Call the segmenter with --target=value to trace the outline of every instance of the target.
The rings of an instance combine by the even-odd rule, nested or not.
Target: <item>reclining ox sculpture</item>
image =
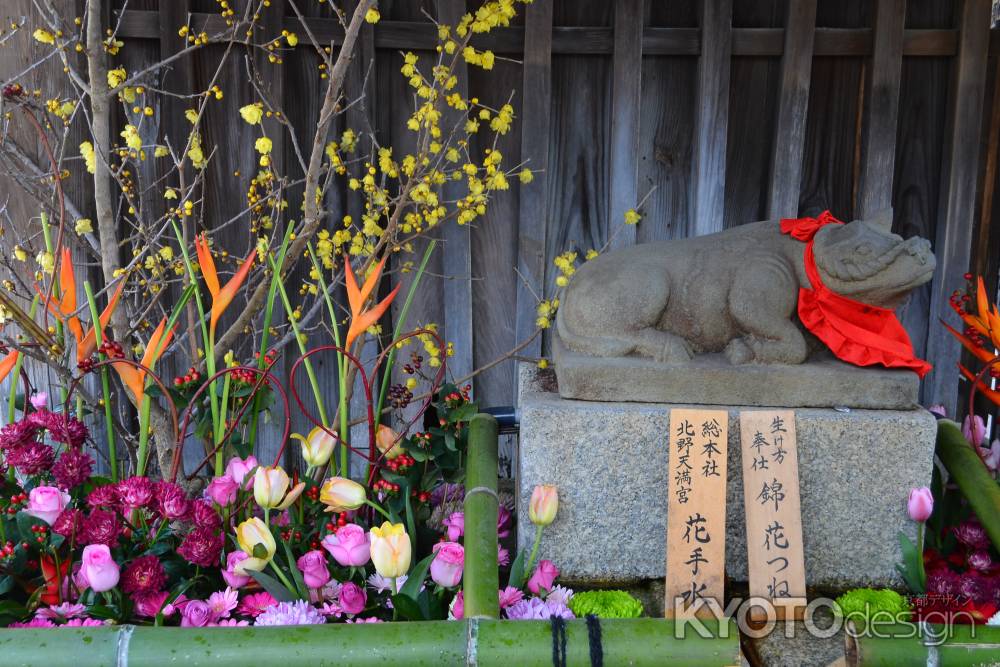
[[[647,357],[657,362],[682,363],[702,353],[723,352],[731,364],[802,364],[817,340],[808,334],[796,313],[800,289],[816,288],[807,276],[804,241],[783,232],[777,219],[748,224],[701,237],[643,244],[603,254],[580,267],[564,293],[555,321],[560,344],[573,352],[594,357]],[[894,309],[910,292],[930,279],[936,263],[927,240],[915,237],[905,240],[891,232],[891,211],[885,211],[869,220],[817,225],[810,235],[816,269],[823,284],[833,293],[870,306]]]

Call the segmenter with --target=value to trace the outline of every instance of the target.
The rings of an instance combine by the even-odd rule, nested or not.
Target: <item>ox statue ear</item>
[[[878,211],[871,215],[866,221],[870,224],[875,226],[888,233],[892,231],[893,217],[893,208],[887,208]]]

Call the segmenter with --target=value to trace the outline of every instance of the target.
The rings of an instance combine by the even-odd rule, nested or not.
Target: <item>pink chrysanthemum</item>
[[[200,528],[215,530],[221,527],[222,520],[221,517],[211,505],[203,500],[198,500],[191,503],[191,517],[194,524]]]
[[[549,602],[536,597],[527,600],[523,600],[509,607],[505,611],[507,618],[513,620],[548,620],[553,616],[565,619],[575,618],[573,612],[566,606],[557,602]]]
[[[277,604],[277,600],[267,592],[260,592],[245,596],[237,609],[237,613],[245,616],[256,617],[269,608]]]
[[[207,627],[241,627],[248,626],[249,622],[245,620],[240,620],[233,618],[231,619],[224,619],[219,621],[215,623],[209,623]]]
[[[78,448],[85,442],[89,433],[85,425],[80,420],[62,413],[54,413],[46,409],[42,409],[32,413],[26,419],[29,423],[41,428],[48,430],[52,440],[65,444],[73,448]]]
[[[117,516],[114,512],[95,508],[88,516],[83,517],[80,541],[84,544],[104,544],[111,548],[117,545],[120,532],[120,525]]]
[[[384,621],[376,617],[367,617],[365,618],[361,618],[347,619],[346,623],[360,624],[361,623],[380,623]]]
[[[52,468],[52,474],[58,486],[63,489],[68,491],[86,482],[90,477],[94,461],[90,455],[78,449],[71,448],[63,452]]]
[[[221,552],[224,545],[224,539],[222,535],[216,533],[214,529],[198,527],[189,533],[178,548],[177,553],[193,564],[207,567],[218,564]]]
[[[61,627],[92,627],[103,626],[107,624],[107,622],[101,620],[89,618],[75,618],[66,623]]]
[[[82,615],[86,610],[85,605],[66,602],[64,603],[41,608],[36,611],[36,618],[43,618],[51,620],[68,620]]]
[[[117,492],[116,485],[110,484],[97,487],[88,494],[86,501],[88,506],[95,508],[101,507],[106,508],[117,505],[119,501]]]
[[[500,609],[505,609],[523,600],[524,594],[521,589],[512,586],[508,586],[499,592],[499,603]]]
[[[57,534],[70,539],[82,532],[83,511],[73,508],[67,508],[58,516],[52,526],[52,531]]]
[[[55,456],[54,451],[51,446],[35,441],[30,441],[22,445],[9,449],[6,454],[6,462],[23,474],[29,476],[36,475],[49,470],[52,466]]]
[[[50,620],[36,617],[28,621],[24,622],[16,622],[6,626],[9,628],[52,628],[57,626]]]
[[[292,602],[281,602],[269,608],[255,618],[254,626],[279,626],[321,624],[326,623],[326,617],[307,602],[299,600]]]
[[[136,509],[146,506],[153,498],[153,493],[154,489],[153,484],[147,477],[141,476],[133,476],[119,482],[116,490],[120,501],[125,509]]]
[[[190,504],[186,494],[180,486],[174,483],[165,481],[159,481],[154,484],[155,507],[164,517],[170,520],[175,520],[185,518],[190,510]]]
[[[122,590],[128,594],[155,592],[163,588],[167,581],[167,575],[157,556],[150,554],[135,559],[126,567],[121,578]]]

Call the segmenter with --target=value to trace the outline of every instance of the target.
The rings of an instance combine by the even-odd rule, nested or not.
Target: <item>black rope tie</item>
[[[603,651],[601,627],[599,618],[591,613],[586,616],[590,656],[591,667],[603,667]]]
[[[554,667],[566,667],[567,663],[566,650],[567,643],[566,632],[566,624],[563,618],[554,615],[550,618],[552,638],[552,661]]]

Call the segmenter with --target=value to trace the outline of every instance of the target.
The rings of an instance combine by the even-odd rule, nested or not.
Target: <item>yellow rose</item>
[[[394,579],[407,573],[410,567],[411,555],[411,545],[409,536],[406,532],[403,524],[393,524],[387,521],[380,527],[373,527],[370,531],[370,553],[374,567],[381,576]]]
[[[240,524],[236,529],[236,537],[239,546],[249,557],[241,561],[234,568],[237,574],[246,575],[248,571],[262,571],[274,556],[276,549],[276,542],[268,527],[261,519],[254,517]]]

